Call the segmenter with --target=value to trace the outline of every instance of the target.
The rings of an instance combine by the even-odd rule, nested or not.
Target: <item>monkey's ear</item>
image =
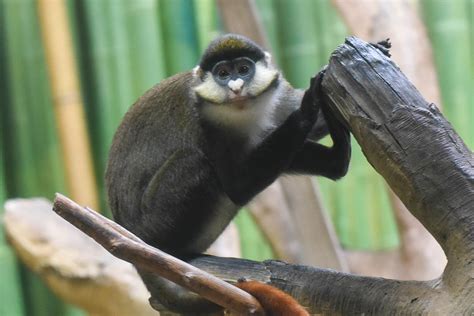
[[[202,68],[198,65],[194,67],[192,71],[193,75],[202,79],[204,75],[204,70],[203,72]]]
[[[272,60],[272,56],[269,52],[265,51],[264,54],[265,58],[264,56],[264,59],[267,64],[267,65],[271,64]]]

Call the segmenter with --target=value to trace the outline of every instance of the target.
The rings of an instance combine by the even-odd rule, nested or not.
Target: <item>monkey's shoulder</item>
[[[165,79],[151,88],[140,97],[131,107],[124,117],[117,132],[117,137],[130,137],[134,138],[143,136],[152,137],[159,137],[155,141],[164,136],[169,135],[176,137],[189,135],[196,132],[197,124],[196,116],[198,115],[196,107],[197,100],[192,88],[195,79],[191,72],[184,72]]]
[[[183,111],[192,110],[193,105],[198,101],[192,88],[196,83],[196,79],[191,72],[182,72],[163,80],[144,93],[135,103],[130,110],[131,115],[138,115],[138,113],[144,116],[158,116],[170,115],[174,113],[178,114]]]

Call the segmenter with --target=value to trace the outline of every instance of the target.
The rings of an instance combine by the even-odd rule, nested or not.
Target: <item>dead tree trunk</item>
[[[313,267],[286,264],[278,261],[254,262],[249,260],[204,256],[194,259],[191,264],[227,281],[234,281],[241,277],[267,282],[291,294],[313,313],[334,314],[421,314],[462,315],[474,313],[474,156],[434,105],[426,101],[392,61],[371,45],[351,36],[333,53],[323,81],[323,90],[332,108],[350,128],[372,166],[382,175],[408,208],[440,243],[449,261],[443,275],[433,281],[403,281],[357,276]],[[82,218],[70,210],[64,201],[56,201],[55,206],[56,211],[105,245],[118,256],[128,260],[132,257],[125,250],[131,247],[135,250],[143,248],[142,252],[134,251],[134,263],[157,271],[156,266],[161,260],[153,261],[157,251],[138,243],[132,235],[116,225],[103,224],[104,230],[110,229],[122,236],[119,243],[108,237],[107,231],[93,230],[91,224],[97,216]],[[213,289],[214,302],[225,301],[226,291],[219,292],[207,279],[205,286]],[[189,274],[183,276],[180,284],[185,286],[193,276]],[[199,289],[197,282],[192,288]]]

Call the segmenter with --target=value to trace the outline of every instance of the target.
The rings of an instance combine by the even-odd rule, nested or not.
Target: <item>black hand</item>
[[[317,119],[320,108],[321,100],[322,98],[321,85],[324,74],[324,70],[320,72],[315,76],[311,78],[310,83],[310,87],[306,91],[303,97],[302,102],[300,108],[301,113],[311,126],[313,126]]]

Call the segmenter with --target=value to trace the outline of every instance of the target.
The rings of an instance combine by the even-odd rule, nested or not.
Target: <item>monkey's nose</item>
[[[240,78],[236,80],[233,80],[229,81],[228,86],[231,91],[237,95],[241,93],[244,81]]]

